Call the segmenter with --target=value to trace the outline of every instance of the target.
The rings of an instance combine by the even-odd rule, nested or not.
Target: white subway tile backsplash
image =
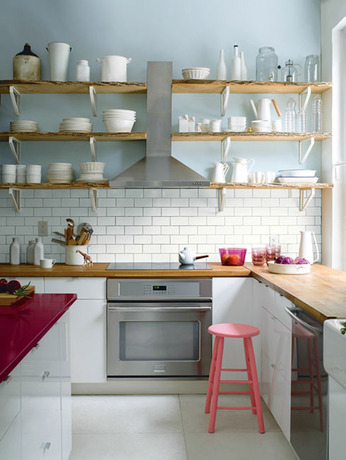
[[[56,258],[60,262],[64,262],[64,249],[50,242],[53,230],[62,232],[66,225],[66,218],[71,217],[77,222],[88,222],[95,228],[88,251],[95,262],[168,261],[177,261],[177,252],[185,246],[190,245],[199,254],[205,253],[210,255],[208,261],[219,261],[218,248],[226,246],[243,246],[247,248],[249,257],[251,246],[268,244],[270,235],[278,235],[283,253],[293,256],[297,255],[301,230],[311,230],[315,232],[319,245],[321,238],[321,192],[317,191],[309,206],[301,213],[298,208],[299,198],[299,191],[277,190],[226,190],[225,206],[223,212],[218,212],[218,191],[209,189],[114,189],[98,191],[98,211],[96,216],[92,210],[88,190],[22,190],[22,209],[20,213],[16,213],[6,190],[0,190],[0,262],[8,262],[8,247],[14,234],[19,236],[21,244],[21,255],[24,262],[27,242],[37,235],[38,221],[48,220],[49,236],[44,238],[46,255]]]

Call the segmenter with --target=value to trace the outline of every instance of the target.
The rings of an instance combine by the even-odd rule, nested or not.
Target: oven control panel
[[[187,280],[157,279],[107,279],[107,296],[108,300],[136,300],[140,299],[144,300],[157,299],[186,299],[191,300],[212,297],[212,289],[211,280],[207,279],[191,279]]]

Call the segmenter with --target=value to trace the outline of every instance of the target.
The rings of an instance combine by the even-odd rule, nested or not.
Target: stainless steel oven
[[[212,345],[211,337],[207,330],[212,320],[212,281],[208,279],[107,279],[107,379],[123,377],[208,377]]]

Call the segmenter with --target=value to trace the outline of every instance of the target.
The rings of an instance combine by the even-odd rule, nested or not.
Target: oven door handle
[[[212,310],[210,306],[188,307],[138,307],[140,308],[124,306],[125,307],[116,307],[108,306],[108,310],[111,311],[121,311],[132,312],[155,311],[165,312],[182,311],[193,311],[197,312],[198,311],[203,312]]]
[[[294,309],[293,311],[287,307],[284,307],[285,310],[288,315],[292,317],[292,319],[298,323],[306,329],[307,329],[315,335],[317,336],[321,336],[322,335],[322,331],[309,324],[294,314]]]

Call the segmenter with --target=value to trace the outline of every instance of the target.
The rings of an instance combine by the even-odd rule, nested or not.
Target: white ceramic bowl
[[[28,183],[41,183],[41,174],[27,174],[26,178]]]
[[[27,165],[27,166],[26,170],[27,174],[37,174],[35,175],[41,174],[42,166],[40,165]]]
[[[295,264],[278,264],[272,261],[268,261],[268,268],[270,273],[280,274],[293,275],[297,275],[310,273],[311,269],[311,265],[309,264],[300,264],[302,265]]]
[[[72,164],[70,163],[50,163],[49,165],[49,169],[63,170],[67,170],[72,169]]]
[[[281,170],[277,172],[283,177],[284,176],[292,177],[295,176],[311,177],[315,176],[316,170],[295,169],[294,169],[290,169],[292,170]]]
[[[105,165],[105,163],[103,162],[84,162],[79,164],[81,172],[82,173],[103,173]]]
[[[7,164],[3,164],[2,167],[2,174],[16,174],[17,166],[18,165]]]
[[[115,119],[107,119],[103,120],[106,128],[107,132],[115,133],[126,132],[131,132],[134,124],[134,120],[130,120],[114,118]]]
[[[319,177],[310,177],[297,176],[293,177],[278,177],[277,180],[281,183],[315,183],[318,181]]]
[[[210,68],[202,67],[193,67],[191,68],[184,69],[183,68],[182,73],[184,79],[206,79],[209,77],[210,73]]]
[[[15,183],[16,181],[16,174],[3,173],[2,176],[2,182],[5,183]]]

